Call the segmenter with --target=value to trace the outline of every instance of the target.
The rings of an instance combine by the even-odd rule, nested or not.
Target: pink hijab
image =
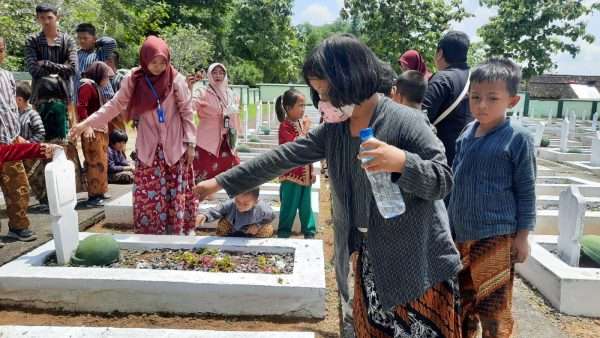
[[[226,108],[229,104],[229,94],[227,69],[223,64],[219,63],[214,63],[209,66],[207,73],[208,77],[209,87],[216,95],[224,105]],[[225,73],[224,79],[220,83],[215,80],[211,72],[217,67],[221,67]]]
[[[423,74],[428,81],[432,74],[427,68],[425,59],[421,56],[419,52],[415,50],[408,50],[397,60],[402,66],[405,70],[414,70],[418,71]]]

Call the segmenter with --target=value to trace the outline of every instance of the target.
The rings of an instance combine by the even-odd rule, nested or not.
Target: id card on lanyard
[[[159,123],[165,123],[165,113],[161,105],[159,96],[158,95],[149,78],[145,75],[144,75],[146,82],[148,86],[151,90],[153,94],[153,95],[157,101],[157,115]]]

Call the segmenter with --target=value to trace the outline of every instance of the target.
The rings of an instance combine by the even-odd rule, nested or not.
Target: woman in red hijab
[[[155,36],[149,36],[140,48],[140,66],[122,81],[121,88],[112,99],[92,115],[71,130],[71,138],[77,138],[87,127],[100,128],[122,112],[124,119],[137,121],[137,131],[136,148],[137,156],[134,178],[133,204],[134,210],[134,232],[145,234],[187,234],[194,230],[197,204],[192,194],[193,180],[192,164],[195,154],[195,130],[190,93],[184,77],[170,64],[171,58],[169,48],[165,41]]]
[[[423,74],[426,80],[429,80],[432,74],[427,68],[425,59],[421,56],[419,52],[415,50],[409,50],[402,54],[398,60],[398,62],[402,70],[402,71],[413,70],[418,71]]]

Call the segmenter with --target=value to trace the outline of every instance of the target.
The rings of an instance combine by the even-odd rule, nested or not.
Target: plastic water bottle
[[[379,211],[383,217],[387,219],[399,216],[404,213],[406,208],[401,191],[398,185],[391,181],[391,174],[386,172],[380,172],[374,173],[366,171],[366,173],[371,185],[372,191]],[[365,128],[360,131],[361,142],[374,138],[374,134],[372,128]],[[363,163],[369,162],[372,158],[362,158]],[[361,146],[361,151],[366,149]]]

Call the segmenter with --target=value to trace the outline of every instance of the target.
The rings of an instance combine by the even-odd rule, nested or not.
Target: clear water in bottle
[[[391,174],[386,172],[376,172],[378,173],[365,172],[371,184],[372,191],[379,211],[382,216],[387,219],[399,216],[405,212],[405,203],[399,186],[391,181]],[[365,128],[360,131],[361,142],[364,142],[369,139],[374,138],[374,134],[372,128]],[[365,158],[361,161],[365,163],[371,160],[370,158]]]

